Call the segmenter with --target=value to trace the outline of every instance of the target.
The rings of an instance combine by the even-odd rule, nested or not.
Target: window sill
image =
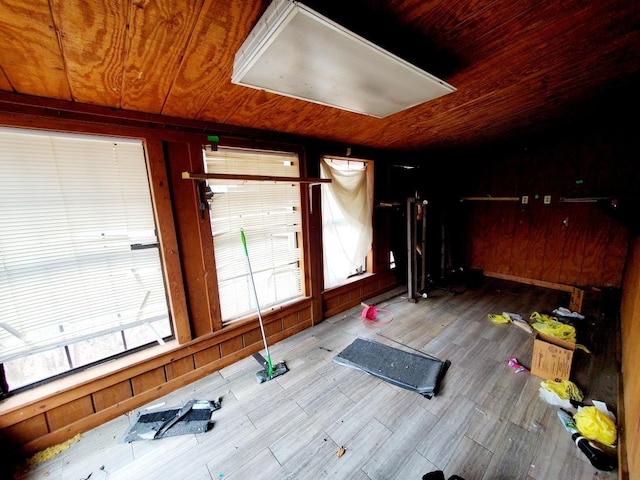
[[[343,283],[325,289],[323,292],[324,293],[347,286],[360,281],[363,281],[372,277],[375,275],[374,273],[366,272],[359,275],[355,275],[346,279]]]
[[[57,396],[66,391],[80,389],[84,386],[115,374],[125,369],[129,369],[136,365],[176,350],[179,346],[177,340],[170,340],[163,345],[159,345],[104,363],[53,381],[10,396],[0,402],[0,416],[7,413],[35,403],[42,402],[50,397]]]

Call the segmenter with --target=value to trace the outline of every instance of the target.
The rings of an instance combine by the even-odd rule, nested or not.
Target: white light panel
[[[385,117],[455,91],[454,87],[355,34],[300,3],[289,0],[273,0],[236,54],[232,79],[233,83],[379,118]]]

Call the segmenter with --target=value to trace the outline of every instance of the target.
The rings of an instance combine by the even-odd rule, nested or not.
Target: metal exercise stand
[[[409,302],[415,303],[420,296],[419,291],[425,292],[427,279],[426,270],[426,206],[428,202],[425,200],[414,198],[408,198],[406,219],[407,223],[407,287],[408,291],[407,296]],[[420,264],[418,267],[418,250],[420,254]],[[420,290],[418,290],[418,279],[420,282]]]

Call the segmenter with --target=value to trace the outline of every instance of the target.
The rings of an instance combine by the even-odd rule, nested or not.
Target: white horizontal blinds
[[[57,135],[10,129],[0,129],[0,362],[67,345],[158,320],[165,326],[168,322],[168,311],[150,197],[143,146],[140,141],[71,135]]]
[[[247,262],[241,240],[240,230],[244,229],[260,307],[267,307],[300,296],[302,292],[300,266],[301,250],[298,244],[298,234],[301,230],[300,199],[300,185],[296,182],[291,183],[267,181],[232,181],[208,180],[208,184],[214,193],[210,210],[222,319],[227,323],[256,311]],[[205,151],[206,173],[255,175],[275,177],[299,177],[299,161],[295,154],[220,148],[216,152]]]

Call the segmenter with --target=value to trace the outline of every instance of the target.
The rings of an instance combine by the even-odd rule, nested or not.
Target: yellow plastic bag
[[[541,314],[537,312],[533,312],[529,318],[533,322],[531,326],[536,330],[542,333],[571,342],[576,342],[576,332],[575,327],[559,322],[556,318],[545,314]]]
[[[556,394],[561,400],[574,400],[580,402],[583,400],[583,393],[577,385],[569,380],[545,380],[541,382],[540,386],[545,389]]]
[[[617,435],[617,430],[615,422],[611,418],[594,406],[588,406],[584,407],[580,407],[574,417],[577,428],[583,436],[587,438],[608,446],[612,446],[616,443]]]
[[[511,321],[510,317],[506,315],[495,314],[489,313],[488,316],[489,320],[490,320],[494,323],[499,324],[503,324],[510,323]]]

